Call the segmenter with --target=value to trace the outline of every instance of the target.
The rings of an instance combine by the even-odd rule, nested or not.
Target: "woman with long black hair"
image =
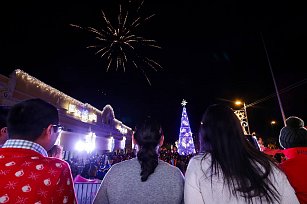
[[[118,163],[111,167],[103,180],[94,202],[95,204],[106,203],[117,204],[121,203],[130,204],[167,203],[176,204],[183,203],[183,199],[184,177],[179,169],[159,159],[158,150],[163,143],[164,137],[162,129],[159,123],[149,117],[142,124],[138,125],[132,139],[137,148],[137,157],[135,158]]]
[[[245,137],[240,121],[231,108],[221,105],[211,105],[203,115],[199,132],[201,151],[202,153],[192,158],[189,163],[185,177],[185,188],[184,197],[186,204],[205,203],[237,204],[244,203],[284,203],[290,204],[299,203],[293,189],[289,183],[286,176],[277,166],[271,158],[253,147]]]

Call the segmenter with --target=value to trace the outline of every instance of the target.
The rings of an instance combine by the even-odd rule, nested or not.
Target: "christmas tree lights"
[[[181,120],[181,124],[179,136],[178,151],[179,154],[182,155],[187,155],[195,153],[195,148],[191,130],[185,106],[186,106],[187,102],[188,101],[183,100],[181,104],[183,107],[182,115]]]

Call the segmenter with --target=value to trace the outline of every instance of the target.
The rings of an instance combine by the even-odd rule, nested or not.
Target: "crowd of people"
[[[125,153],[111,152],[110,153],[100,154],[102,155],[96,154],[90,155],[86,158],[74,157],[70,159],[67,161],[70,165],[72,171],[72,175],[74,179],[75,182],[100,182],[104,177],[107,172],[111,167],[113,165],[120,162],[134,158],[135,156],[133,153],[129,152]]]
[[[163,148],[164,136],[162,127],[155,118],[148,117],[135,128],[132,140],[136,148],[136,153],[114,154],[94,155],[83,161],[73,158],[67,162],[62,159],[62,147],[54,144],[62,129],[56,107],[40,99],[28,99],[0,112],[0,146],[0,203],[33,203],[37,204],[46,203],[77,203],[74,187],[74,182],[97,182],[101,183],[93,203],[197,203],[300,203],[307,203],[307,132],[302,119],[294,116],[287,118],[285,127],[281,129],[279,137],[280,149],[271,154],[266,154],[267,149],[260,144],[259,148],[246,138],[238,118],[230,107],[222,105],[212,105],[207,108],[202,117],[199,129],[200,149],[196,155],[181,156],[176,151]]]
[[[123,161],[131,159],[136,157],[135,153],[131,151],[126,152],[120,151],[112,152],[101,154],[94,154],[90,155],[86,158],[80,157],[73,157],[66,161],[70,164],[70,165],[74,181],[87,182],[92,182],[91,177],[97,182],[105,177],[104,176],[110,168],[113,165]],[[162,146],[158,151],[159,155],[159,159],[179,168],[184,175],[189,162],[190,158],[194,156],[193,154],[187,155],[179,155],[177,151],[168,149]],[[54,156],[52,157],[57,157],[62,154],[61,146],[56,145],[47,153]],[[85,180],[89,178],[91,180]]]

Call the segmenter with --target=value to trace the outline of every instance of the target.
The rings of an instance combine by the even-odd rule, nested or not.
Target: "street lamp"
[[[276,123],[275,119],[274,121],[273,119],[271,122],[271,125],[275,125]]]
[[[246,108],[246,106],[245,102],[244,102],[237,100],[236,102],[235,100],[235,105],[242,105],[243,103],[243,111],[242,108],[238,110],[234,111],[234,112],[238,117],[239,118],[245,134],[250,135],[250,132],[248,120]]]
[[[272,133],[272,137],[275,137],[275,125],[277,124],[275,120],[273,120],[269,123],[271,124]]]

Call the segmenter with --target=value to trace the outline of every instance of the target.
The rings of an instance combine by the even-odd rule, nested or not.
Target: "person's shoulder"
[[[203,159],[205,155],[203,154],[199,154],[192,156],[190,160],[195,161],[199,161]],[[205,158],[208,158],[209,156],[209,154],[207,154]]]
[[[171,181],[174,185],[183,186],[184,180],[184,176],[182,172],[179,168],[161,160],[159,160],[159,163],[155,171],[156,178],[162,179],[164,182]]]
[[[172,168],[173,166],[167,162],[164,161],[159,159],[158,161],[158,165],[162,167],[168,168]]]
[[[69,164],[65,160],[57,159],[59,158],[49,157],[45,157],[41,159],[39,159],[45,163],[45,165],[49,166],[50,168],[61,169],[65,169],[70,168]]]
[[[281,165],[283,164],[279,164],[275,165],[276,164],[271,163],[271,169],[270,176],[272,176],[276,179],[279,180],[283,180],[286,176],[284,169],[285,168]]]
[[[162,169],[167,169],[165,170],[169,171],[173,173],[176,173],[180,175],[182,174],[181,170],[177,167],[170,164],[164,161],[160,160],[159,161],[159,167]]]
[[[74,182],[87,182],[88,180],[80,175],[79,173],[74,179]]]
[[[138,162],[136,158],[131,159],[122,161],[121,161],[111,166],[114,167],[119,168],[123,166],[126,166],[133,165]]]
[[[123,161],[117,163],[112,165],[108,171],[108,172],[112,172],[115,173],[119,171],[122,172],[123,169],[125,169],[125,171],[132,168],[136,168],[135,167],[138,162],[136,158],[132,158],[134,159],[131,159]]]
[[[189,163],[189,165],[194,165],[199,164],[203,161],[209,162],[211,159],[211,158],[210,154],[205,154],[207,155],[203,154],[197,154],[190,158]]]
[[[203,169],[208,169],[211,165],[211,155],[209,154],[198,154],[190,158],[187,168],[187,171],[192,172],[196,172],[203,171]]]
[[[297,166],[303,167],[302,166],[306,167],[307,165],[307,157],[305,154],[304,156],[296,157],[289,159],[286,160],[281,163],[280,166],[283,168],[291,168]]]

